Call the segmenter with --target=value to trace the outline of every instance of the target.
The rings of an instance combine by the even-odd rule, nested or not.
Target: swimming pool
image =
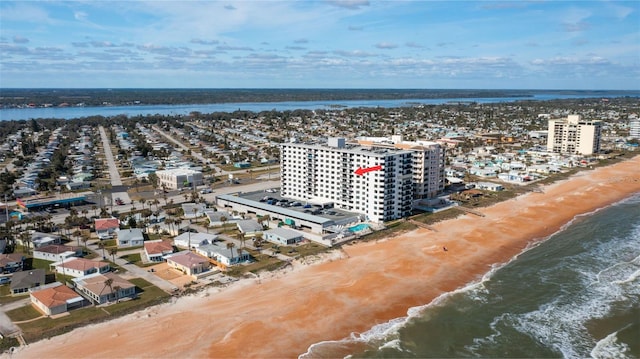
[[[348,229],[353,232],[357,232],[362,231],[366,229],[368,229],[371,227],[367,224],[363,223],[356,225],[352,227],[349,227]]]

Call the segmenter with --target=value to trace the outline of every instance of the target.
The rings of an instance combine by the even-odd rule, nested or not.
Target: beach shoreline
[[[331,251],[312,265],[294,262],[293,268],[281,272],[261,274],[260,278],[245,280],[223,289],[215,288],[106,322],[80,328],[63,335],[33,343],[15,353],[15,357],[174,357],[178,355],[190,357],[229,357],[292,358],[306,352],[312,344],[328,340],[340,340],[355,332],[365,332],[375,325],[406,316],[408,309],[429,303],[440,296],[477,281],[494,267],[507,262],[537,241],[544,240],[578,216],[611,205],[640,191],[640,155],[630,159],[604,167],[583,171],[567,179],[544,186],[542,192],[531,192],[487,208],[477,208],[485,217],[468,214],[431,225],[435,231],[420,228],[391,238],[348,245],[337,251]]]

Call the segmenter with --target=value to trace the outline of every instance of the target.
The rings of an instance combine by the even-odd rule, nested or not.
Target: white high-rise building
[[[631,118],[629,124],[629,128],[630,134],[629,132],[629,137],[637,139],[640,139],[640,118],[635,117],[637,118]]]
[[[547,151],[556,153],[590,155],[599,152],[600,148],[601,128],[601,122],[593,120],[585,120],[579,115],[570,115],[565,119],[559,119],[549,120],[548,125]]]
[[[431,173],[441,173],[444,182],[444,172],[439,170],[428,170],[432,158],[415,149],[406,149],[375,143],[366,146],[346,143],[345,138],[330,138],[327,145],[292,143],[283,144],[281,148],[281,192],[282,196],[313,203],[324,203],[331,202],[337,208],[364,214],[369,221],[380,222],[405,217],[411,213],[412,203],[416,196],[429,196],[439,188],[439,180],[430,181]],[[420,169],[416,175],[416,167]],[[421,180],[418,186],[416,180]],[[434,161],[439,163],[440,159]]]

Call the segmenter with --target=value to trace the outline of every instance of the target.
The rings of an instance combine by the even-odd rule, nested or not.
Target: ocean
[[[339,341],[314,344],[302,357],[401,358],[489,357],[494,358],[636,358],[640,357],[640,192],[628,199],[588,214],[578,216],[554,235],[536,243],[507,263],[495,267],[479,281],[441,296],[432,302],[421,307],[409,308],[407,316],[377,325],[365,333],[355,333],[349,338]]]

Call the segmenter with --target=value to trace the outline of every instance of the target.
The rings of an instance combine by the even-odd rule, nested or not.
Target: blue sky
[[[527,89],[640,89],[640,1],[384,1],[362,0],[286,1],[2,1],[0,7],[0,87],[183,88],[502,88]]]

